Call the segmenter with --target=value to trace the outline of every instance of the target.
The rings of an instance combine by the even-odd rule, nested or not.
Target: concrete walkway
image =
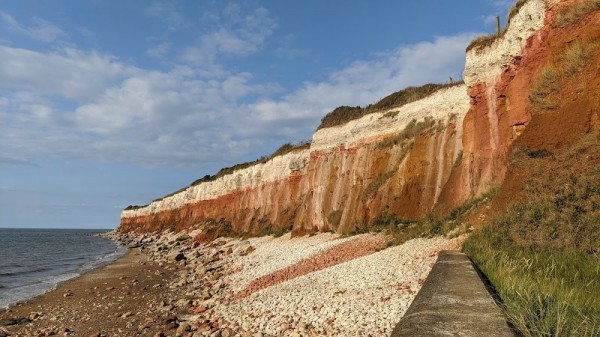
[[[494,337],[515,336],[506,321],[468,257],[460,251],[442,251],[422,288],[402,319],[396,326],[391,337],[446,336],[485,336]]]

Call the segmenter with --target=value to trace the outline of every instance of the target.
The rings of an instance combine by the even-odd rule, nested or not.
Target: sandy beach
[[[167,287],[174,274],[169,266],[160,266],[156,263],[147,261],[146,255],[140,253],[139,249],[134,249],[112,263],[61,284],[54,290],[28,301],[13,306],[9,309],[0,312],[0,335],[21,336],[45,336],[60,335],[87,336],[126,336],[135,335],[140,332],[144,335],[151,335],[163,329],[162,323],[168,318],[168,306],[162,306],[170,300],[171,289]]]
[[[387,248],[382,234],[365,234],[348,237],[325,233],[291,239],[289,234],[276,238],[271,236],[247,239],[219,239],[210,243],[199,243],[193,233],[114,237],[132,247],[127,254],[110,264],[62,284],[53,291],[0,312],[0,336],[210,336],[214,337],[241,336],[388,336],[412,301],[426,278],[440,250],[459,248],[463,238],[436,238],[411,240],[403,245]]]

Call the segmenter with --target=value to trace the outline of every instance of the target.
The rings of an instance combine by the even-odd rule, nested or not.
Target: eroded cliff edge
[[[444,213],[491,188],[505,183],[509,156],[513,143],[527,131],[532,121],[530,92],[544,65],[553,53],[552,36],[563,33],[552,25],[556,12],[572,1],[518,0],[507,29],[501,36],[483,44],[472,46],[467,50],[464,83],[443,88],[423,99],[398,107],[370,113],[341,125],[319,129],[313,136],[310,147],[305,147],[217,178],[194,185],[142,207],[134,207],[123,211],[119,231],[161,231],[170,228],[180,230],[217,222],[233,231],[252,234],[288,229],[297,234],[320,230],[331,230],[343,233],[368,225],[380,216],[392,214],[405,219],[416,219],[433,210]],[[590,119],[599,113],[591,108],[579,117]],[[528,132],[534,137],[540,131],[537,127]],[[594,25],[593,18],[581,24]]]

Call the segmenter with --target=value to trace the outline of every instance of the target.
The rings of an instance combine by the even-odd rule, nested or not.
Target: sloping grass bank
[[[510,322],[526,336],[600,336],[600,132],[585,137],[565,154],[557,155],[533,156],[527,154],[539,152],[521,148],[513,157],[513,165],[534,166],[533,174],[526,182],[523,201],[514,204],[493,219],[489,225],[471,235],[465,243],[463,248],[495,287],[503,303],[503,308]]]

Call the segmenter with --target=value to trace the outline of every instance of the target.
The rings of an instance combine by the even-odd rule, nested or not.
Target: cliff
[[[228,232],[257,234],[290,229],[296,234],[329,230],[346,233],[368,225],[381,216],[391,214],[404,219],[419,219],[432,210],[443,214],[494,187],[501,187],[500,200],[508,200],[519,180],[507,174],[510,170],[510,157],[515,148],[555,150],[568,140],[598,127],[599,113],[598,78],[587,75],[600,73],[596,62],[586,65],[587,71],[578,70],[571,80],[586,88],[571,97],[574,102],[565,102],[561,87],[540,98],[557,103],[550,109],[540,108],[536,89],[549,64],[564,62],[554,59],[576,41],[586,46],[598,42],[599,11],[586,14],[583,20],[562,27],[555,22],[563,9],[578,1],[519,0],[511,13],[509,26],[501,35],[474,42],[467,50],[464,83],[443,87],[425,98],[399,106],[366,113],[343,124],[320,128],[313,134],[311,145],[194,185],[142,207],[132,207],[123,211],[119,231],[160,231],[171,228],[179,230],[214,224],[227,228]],[[596,48],[589,50],[588,58],[599,56]]]

